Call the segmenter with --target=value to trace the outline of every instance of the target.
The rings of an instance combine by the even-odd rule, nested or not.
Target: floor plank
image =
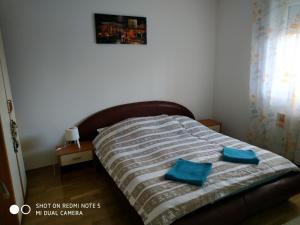
[[[39,169],[28,172],[28,190],[26,203],[30,205],[32,209],[31,213],[23,217],[23,225],[49,225],[120,225],[143,225],[142,221],[136,214],[133,209],[128,207],[127,201],[117,189],[115,185],[112,185],[112,180],[103,172],[96,171],[94,167],[90,165],[86,165],[82,167],[63,172],[62,176],[53,174],[53,167],[48,167]],[[289,200],[289,201],[279,205],[276,205],[272,208],[256,215],[241,223],[241,225],[280,225],[299,215],[300,215],[300,193]],[[35,210],[42,210],[36,208],[36,203],[65,203],[85,203],[89,202],[102,204],[100,209],[87,209],[83,210],[83,216],[41,216],[35,215]],[[54,209],[58,212],[63,209]]]

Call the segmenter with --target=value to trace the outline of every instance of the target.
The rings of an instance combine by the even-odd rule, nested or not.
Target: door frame
[[[8,198],[4,198],[4,197],[0,192],[0,225],[17,225],[19,224],[18,215],[16,214],[14,215],[9,212],[9,207],[14,204],[15,204],[15,197],[12,183],[10,170],[9,168],[8,159],[6,151],[7,151],[6,146],[4,140],[3,129],[1,121],[0,122],[0,174],[0,182],[4,182],[3,183],[6,187],[9,193],[9,197]]]

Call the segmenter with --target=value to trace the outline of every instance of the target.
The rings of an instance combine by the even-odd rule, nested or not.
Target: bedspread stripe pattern
[[[167,225],[179,218],[205,205],[225,197],[249,188],[268,180],[292,171],[298,171],[297,167],[286,159],[275,154],[213,131],[188,117],[162,115],[153,117],[143,117],[127,119],[110,127],[101,130],[93,142],[98,156],[102,164],[143,220],[146,225]],[[178,158],[199,162],[208,162],[213,163],[213,168],[205,184],[201,187],[165,180],[164,175],[174,164]],[[221,161],[222,150],[224,146],[237,148],[254,150],[260,159],[260,165],[239,164]]]

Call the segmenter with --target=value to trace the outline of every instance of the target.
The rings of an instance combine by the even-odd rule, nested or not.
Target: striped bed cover
[[[209,129],[198,122],[187,117],[161,115],[150,117],[139,117],[127,119],[109,127],[99,130],[99,134],[93,141],[97,155],[103,165],[118,186],[141,217],[146,225],[168,225],[187,214],[203,206],[214,202],[225,197],[242,191],[292,171],[298,171],[297,167],[285,158],[271,152],[221,134]],[[202,187],[171,181],[164,179],[164,175],[172,166],[178,158],[199,162],[208,162],[213,163],[213,169],[206,182]],[[233,163],[222,161],[221,154],[224,146],[242,149],[253,149],[260,159],[259,165]]]

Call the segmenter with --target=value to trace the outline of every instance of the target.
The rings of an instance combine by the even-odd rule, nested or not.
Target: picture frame
[[[96,42],[98,44],[128,44],[147,45],[147,24],[146,17],[128,16],[117,15],[105,14],[98,14],[98,13],[94,15],[95,20]]]

